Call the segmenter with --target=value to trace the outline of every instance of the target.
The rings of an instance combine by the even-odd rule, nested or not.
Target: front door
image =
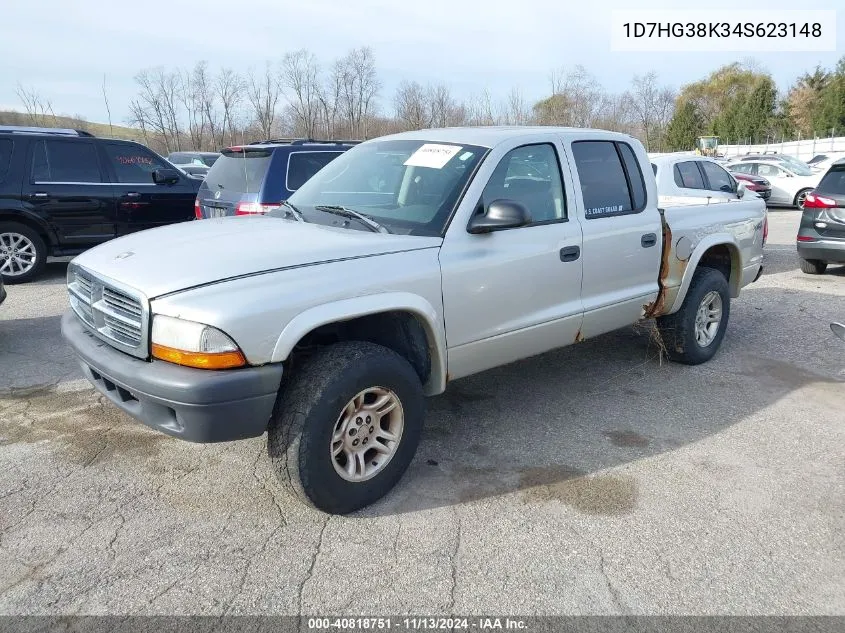
[[[33,212],[45,219],[52,228],[57,238],[59,247],[73,250],[85,248],[112,238],[116,235],[116,217],[113,191],[104,176],[93,139],[68,138],[38,139],[32,143],[28,164],[28,178],[24,178],[23,193],[24,199]]]
[[[582,319],[581,292],[582,265],[580,224],[572,212],[574,200],[568,175],[562,176],[558,159],[558,148],[551,144],[534,144],[516,148],[505,154],[493,172],[478,202],[478,210],[484,210],[495,199],[517,200],[528,208],[533,220],[531,225],[474,236],[464,230],[450,231],[441,250],[442,283],[450,380],[571,343],[577,338]]]
[[[155,184],[152,179],[152,172],[157,169],[174,169],[151,151],[137,143],[102,142],[105,160],[114,181],[114,191],[117,204],[119,231],[123,234],[194,219],[194,207],[199,181],[194,182],[185,175],[180,175],[179,183],[171,184]]]

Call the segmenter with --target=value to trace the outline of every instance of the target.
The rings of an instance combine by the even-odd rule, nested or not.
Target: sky
[[[137,91],[132,77],[144,67],[188,68],[205,59],[213,71],[224,65],[243,72],[302,48],[310,49],[326,67],[353,47],[368,46],[373,48],[382,86],[380,109],[391,112],[395,87],[404,79],[449,84],[454,95],[463,99],[488,89],[501,100],[516,86],[530,103],[548,94],[552,69],[584,65],[609,92],[626,90],[633,76],[654,70],[663,84],[676,88],[702,78],[721,65],[752,57],[785,89],[798,75],[819,65],[830,68],[845,54],[845,7],[840,0],[743,0],[711,0],[706,4],[713,20],[728,20],[737,8],[755,11],[763,22],[772,9],[837,9],[837,52],[771,52],[623,53],[611,51],[611,10],[653,10],[682,8],[686,3],[659,0],[582,2],[567,0],[229,0],[147,0],[140,2],[93,0],[5,0],[0,23],[0,109],[23,109],[15,89],[20,83],[50,100],[56,114],[81,115],[91,121],[107,121],[102,91],[104,76],[114,124],[126,122],[129,101]]]

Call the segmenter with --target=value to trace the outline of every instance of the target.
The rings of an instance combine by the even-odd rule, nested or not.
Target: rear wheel
[[[41,237],[36,231],[25,225],[13,222],[0,223],[0,274],[3,278],[4,283],[9,284],[23,283],[29,281],[41,273],[46,263],[47,251],[46,245]]]
[[[730,313],[730,298],[727,280],[721,272],[711,268],[701,268],[696,270],[682,306],[676,313],[658,318],[657,323],[665,348],[667,356],[674,361],[691,365],[703,363],[711,359],[718,350],[724,337]]]
[[[794,206],[802,210],[804,209],[807,194],[813,190],[808,188],[802,190],[797,193],[794,202]]]
[[[827,263],[820,260],[807,260],[799,257],[799,266],[801,271],[807,274],[815,274],[819,275],[825,272],[827,267]]]
[[[425,401],[419,377],[408,362],[390,349],[368,342],[341,342],[318,351],[302,365],[281,392],[268,432],[268,451],[282,485],[317,509],[336,514],[346,514],[375,502],[392,489],[406,471],[417,449],[425,411]]]

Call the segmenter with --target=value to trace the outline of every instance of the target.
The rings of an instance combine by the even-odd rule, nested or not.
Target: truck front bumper
[[[217,371],[188,368],[161,361],[149,362],[135,358],[116,350],[93,335],[69,309],[62,317],[61,326],[62,333],[77,355],[84,374],[92,384],[114,404],[134,418],[159,431],[192,442],[221,442],[260,436],[266,431],[278,392],[283,371],[281,364]]]

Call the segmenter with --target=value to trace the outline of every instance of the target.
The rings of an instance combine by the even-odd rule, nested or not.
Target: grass
[[[111,126],[107,123],[97,123],[85,121],[74,117],[48,115],[38,124],[33,123],[26,114],[12,111],[0,111],[0,125],[13,125],[81,129],[99,137],[105,137],[132,140],[143,141],[143,135],[140,129],[118,125]]]

